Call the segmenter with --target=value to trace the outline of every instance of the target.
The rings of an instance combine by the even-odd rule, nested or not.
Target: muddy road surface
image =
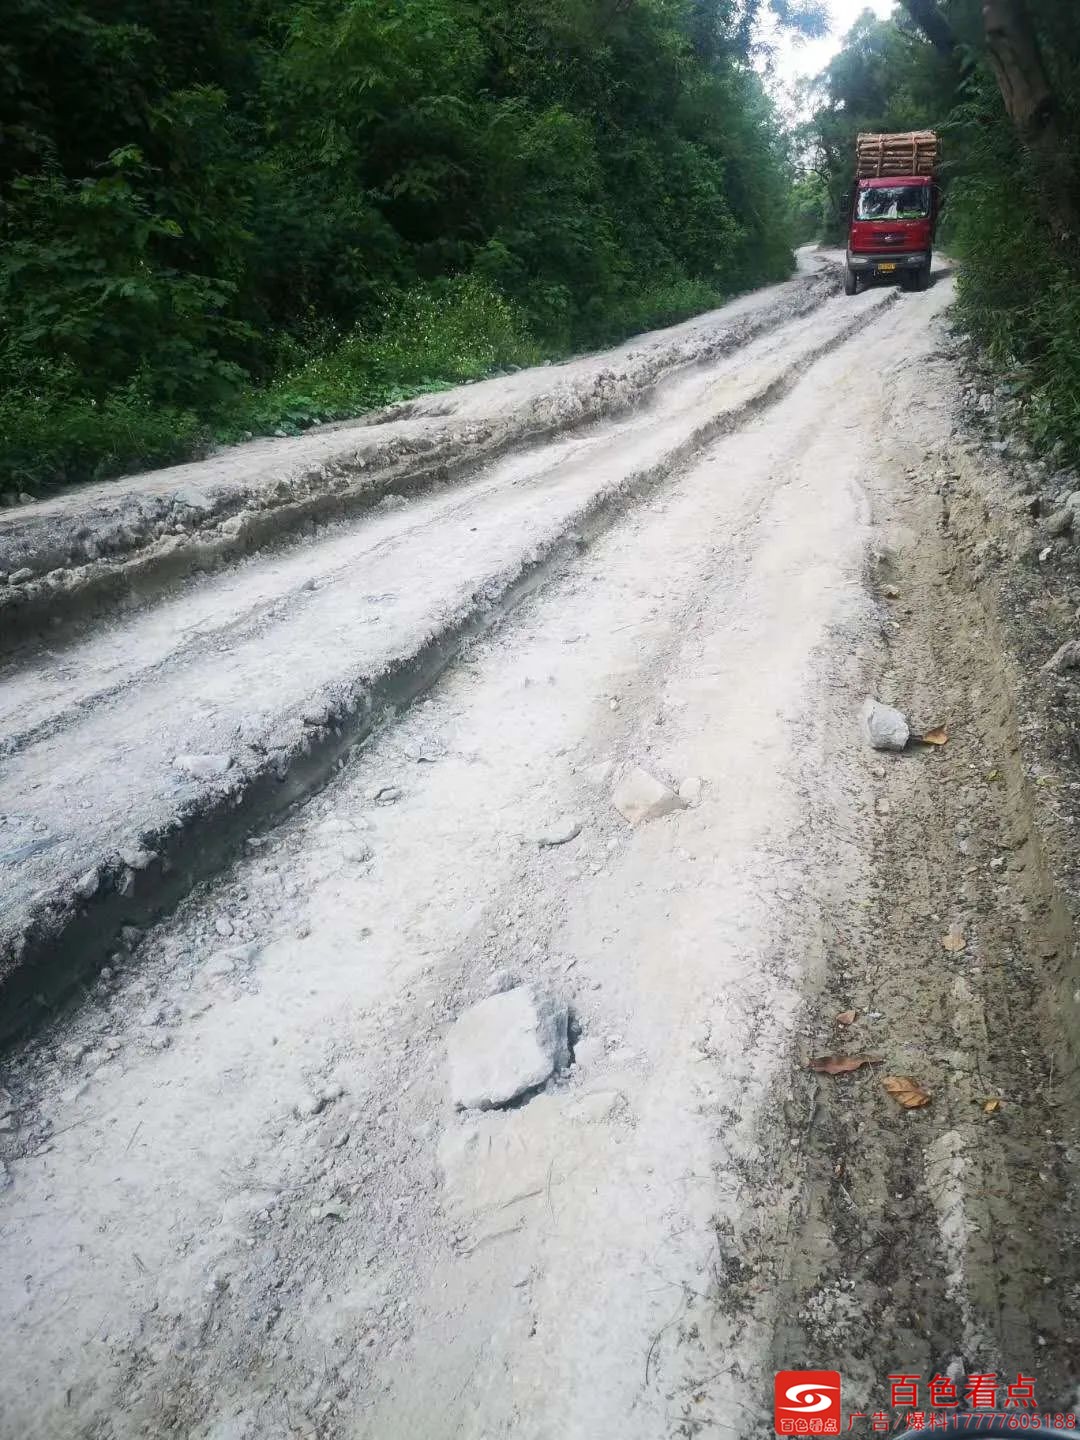
[[[1040,798],[1016,655],[981,577],[990,515],[980,497],[996,460],[967,429],[947,321],[953,281],[844,299],[835,266],[821,258],[793,282],[619,352],[451,393],[357,426],[169,473],[5,515],[0,540],[24,564],[9,573],[0,760],[0,965],[6,1036],[0,1097],[0,1433],[13,1437],[403,1437],[553,1440],[773,1434],[772,1377],[779,1368],[839,1369],[854,1433],[927,1406],[929,1380],[1033,1377],[1040,1411],[1072,1410],[1080,1368],[1073,925]],[[916,736],[945,727],[948,743],[873,750],[860,717],[868,694],[902,708]],[[895,1374],[921,1378],[919,1402],[893,1406]],[[882,1082],[898,1076],[930,1100],[907,1109]],[[840,1075],[807,1065],[830,1055],[868,1058]]]

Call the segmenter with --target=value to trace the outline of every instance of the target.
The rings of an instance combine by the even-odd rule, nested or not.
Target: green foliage
[[[828,189],[824,177],[815,171],[806,171],[796,176],[790,195],[791,218],[790,222],[794,243],[798,245],[820,241],[832,219],[826,215],[829,199]]]
[[[477,277],[472,276],[423,284],[405,294],[374,333],[357,332],[285,372],[274,384],[239,403],[220,432],[223,438],[236,438],[249,431],[294,433],[315,423],[345,418],[419,392],[479,378],[497,368],[535,363],[540,354],[528,337],[522,315],[502,295]]]
[[[0,484],[25,486],[174,458],[214,432],[226,436],[347,415],[405,391],[474,377],[500,365],[596,345],[687,314],[791,269],[786,159],[774,114],[747,59],[761,0],[267,0],[257,7],[231,0],[8,0],[0,64],[0,381],[5,385]],[[815,0],[767,0],[781,22],[818,33],[823,12]],[[20,432],[16,412],[34,415]]]
[[[967,329],[1025,396],[1025,415],[1032,438],[1045,449],[1054,446],[1072,464],[1080,461],[1080,275],[1069,257],[1059,253],[1042,218],[1039,199],[1030,168],[1013,131],[1003,115],[988,116],[989,81],[969,85],[970,98],[956,109],[949,131],[955,143],[964,146],[967,168],[950,195],[952,248],[964,259],[958,281],[960,315]]]
[[[87,398],[100,399],[118,387],[134,385],[141,395],[167,403],[208,404],[220,398],[244,376],[227,354],[251,339],[247,326],[225,314],[234,286],[229,282],[186,272],[169,263],[183,233],[176,221],[154,213],[134,185],[146,168],[137,149],[113,152],[108,173],[97,179],[70,183],[54,173],[15,180],[5,218],[8,241],[0,254],[0,385],[35,389],[64,374],[66,386],[78,385]]]
[[[32,390],[6,389],[0,392],[0,493],[34,491],[40,484],[105,478],[135,469],[175,463],[203,452],[210,438],[205,426],[194,413],[148,401],[137,393],[113,392],[99,402],[79,392],[74,376],[60,374],[55,387],[44,383]]]

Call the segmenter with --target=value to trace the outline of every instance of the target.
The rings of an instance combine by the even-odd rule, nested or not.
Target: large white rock
[[[686,808],[686,801],[680,798],[672,789],[643,769],[639,767],[631,771],[618,782],[612,796],[612,802],[621,815],[632,825],[661,817],[676,810]]]
[[[463,1013],[450,1031],[447,1042],[452,1100],[460,1108],[487,1109],[503,1105],[545,1082],[556,1070],[567,1063],[567,1010],[548,995],[540,995],[530,985],[522,985],[486,998]]]
[[[174,767],[195,780],[210,780],[224,776],[233,764],[232,756],[225,754],[179,754],[173,760]]]
[[[868,741],[873,748],[881,750],[902,751],[908,743],[910,731],[906,717],[898,710],[868,696],[863,706],[863,719]]]

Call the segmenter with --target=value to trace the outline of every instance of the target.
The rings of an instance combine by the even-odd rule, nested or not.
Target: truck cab
[[[860,280],[879,277],[899,279],[905,288],[925,289],[929,282],[933,243],[938,207],[938,191],[932,177],[924,175],[895,175],[859,179],[850,207],[845,274],[845,292],[850,295],[857,292]]]

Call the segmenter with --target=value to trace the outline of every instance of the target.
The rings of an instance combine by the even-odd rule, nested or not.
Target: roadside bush
[[[613,305],[606,316],[605,342],[613,344],[631,335],[677,323],[722,304],[731,294],[704,281],[675,277],[668,280],[658,280],[642,287]]]
[[[249,327],[226,314],[234,285],[170,266],[170,248],[183,234],[177,223],[154,212],[136,185],[148,173],[139,151],[113,152],[107,173],[94,179],[72,183],[53,173],[15,180],[4,217],[5,243],[0,251],[0,384],[44,395],[60,373],[86,397],[98,399],[133,382],[141,396],[168,405],[211,407],[237,388],[246,373],[232,357],[254,340]]]
[[[1030,170],[1011,127],[1001,115],[989,126],[986,102],[958,107],[951,130],[965,147],[969,168],[950,196],[951,219],[950,246],[962,261],[958,282],[958,318],[1022,396],[1024,424],[1039,448],[1053,449],[1064,462],[1080,464],[1080,277],[1073,258],[1055,245],[1043,221]]]
[[[360,331],[327,346],[315,359],[306,359],[265,390],[247,395],[219,427],[219,434],[230,439],[243,432],[296,431],[317,422],[345,418],[418,392],[479,378],[502,366],[534,364],[540,357],[540,350],[530,341],[522,314],[495,290],[476,277],[431,282],[406,292],[384,316],[382,326],[372,334]]]
[[[206,449],[210,438],[205,422],[193,413],[147,400],[133,393],[116,393],[100,399],[64,392],[9,390],[0,393],[0,494],[21,492],[64,483],[108,478],[141,468],[167,465],[191,458]]]

